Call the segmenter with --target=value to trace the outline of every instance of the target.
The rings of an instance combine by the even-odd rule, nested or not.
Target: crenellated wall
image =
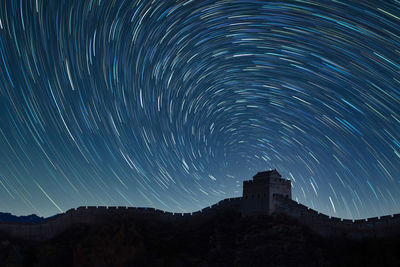
[[[280,195],[274,195],[274,200],[276,209],[275,213],[282,213],[296,218],[304,224],[310,227],[311,229],[324,236],[335,236],[353,238],[359,239],[365,237],[383,237],[398,234],[400,234],[400,214],[390,215],[357,220],[342,219],[325,215],[287,198]]]
[[[52,238],[66,230],[71,226],[77,224],[85,224],[90,225],[109,222],[116,218],[143,219],[150,219],[173,222],[177,220],[194,219],[199,221],[205,218],[209,215],[217,213],[221,209],[230,209],[240,210],[241,206],[241,197],[239,198],[231,198],[225,199],[213,205],[192,213],[177,213],[167,212],[153,208],[119,207],[109,207],[101,206],[97,207],[93,206],[79,207],[75,209],[71,209],[55,217],[47,219],[39,223],[6,223],[0,222],[0,231],[14,238],[19,238],[27,240],[35,240],[39,241],[48,240]]]
[[[249,207],[254,204],[253,200],[240,197],[225,199],[213,205],[192,213],[173,213],[151,208],[119,207],[80,207],[76,209],[72,209],[55,217],[36,224],[26,223],[0,223],[0,231],[1,231],[12,237],[28,240],[44,241],[52,238],[66,230],[71,226],[77,224],[84,224],[91,225],[109,222],[116,218],[141,219],[151,219],[172,222],[179,220],[192,220],[201,221],[208,218],[210,215],[218,213],[222,209],[232,209],[238,211],[244,216],[251,215],[248,211]],[[381,237],[396,234],[400,234],[400,214],[364,219],[366,220],[349,220],[332,217],[327,216],[294,201],[282,195],[275,194],[273,197],[274,204],[276,209],[274,213],[282,213],[296,218],[301,222],[305,224],[318,233],[324,236],[335,236],[352,238],[373,237]]]

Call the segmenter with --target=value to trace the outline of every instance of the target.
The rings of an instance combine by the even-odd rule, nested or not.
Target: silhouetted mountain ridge
[[[10,213],[6,213],[0,212],[0,222],[27,223],[37,223],[42,221],[46,219],[44,217],[40,217],[35,214],[28,215],[24,216],[16,216]]]

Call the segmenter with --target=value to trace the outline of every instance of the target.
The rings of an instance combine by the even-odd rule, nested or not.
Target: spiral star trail
[[[400,1],[380,1],[212,1],[71,1],[9,0],[0,3],[0,210],[20,214],[36,213],[46,217],[80,205],[144,206],[180,212],[200,209],[224,198],[242,196],[242,180],[248,180],[258,171],[276,168],[283,176],[293,181],[293,199],[327,214],[348,219],[400,213]]]

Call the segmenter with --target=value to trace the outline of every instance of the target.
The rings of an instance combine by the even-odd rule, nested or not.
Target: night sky
[[[242,180],[249,180],[256,172],[276,168],[284,177],[292,180],[294,199],[321,212],[339,217],[360,218],[400,212],[400,1],[288,1],[278,2],[256,1],[212,1],[198,0],[176,1],[79,1],[1,0],[0,9],[0,211],[48,216],[82,205],[143,206],[178,212],[198,210],[225,198],[242,196]]]

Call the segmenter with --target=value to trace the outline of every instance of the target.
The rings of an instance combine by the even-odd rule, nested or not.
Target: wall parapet
[[[41,241],[50,239],[62,232],[74,224],[95,224],[105,222],[112,220],[115,216],[120,217],[131,217],[140,219],[144,217],[167,221],[171,221],[201,217],[214,213],[219,209],[230,207],[236,203],[240,203],[241,198],[228,198],[220,201],[210,206],[197,211],[185,213],[179,212],[169,212],[149,207],[137,207],[115,206],[83,206],[69,209],[65,212],[53,217],[48,218],[38,223],[14,223],[0,222],[0,230],[12,237],[30,240],[36,240]]]
[[[296,218],[300,221],[308,225],[314,230],[323,235],[337,235],[360,238],[365,237],[380,237],[392,234],[400,234],[400,214],[389,215],[378,217],[372,217],[370,218],[353,220],[349,219],[343,219],[335,217],[331,217],[316,211],[285,197],[278,195],[274,195],[274,199],[276,206],[276,213],[282,213]],[[353,234],[357,232],[357,236]]]
[[[242,204],[247,200],[242,197],[224,199],[210,206],[197,211],[186,213],[176,213],[159,210],[154,208],[117,206],[119,207],[105,206],[84,206],[67,210],[66,212],[37,223],[0,223],[0,230],[13,237],[31,240],[47,240],[52,238],[64,231],[74,224],[95,224],[109,221],[116,217],[128,217],[134,219],[149,218],[167,221],[187,220],[193,218],[204,218],[221,210],[228,209],[232,209],[244,214],[246,207]],[[301,222],[309,226],[322,235],[336,235],[347,236],[351,238],[357,237],[382,236],[393,234],[400,234],[400,214],[389,215],[364,219],[351,220],[328,216],[281,195],[273,195],[273,199],[275,204],[275,213],[282,213],[296,218]]]

